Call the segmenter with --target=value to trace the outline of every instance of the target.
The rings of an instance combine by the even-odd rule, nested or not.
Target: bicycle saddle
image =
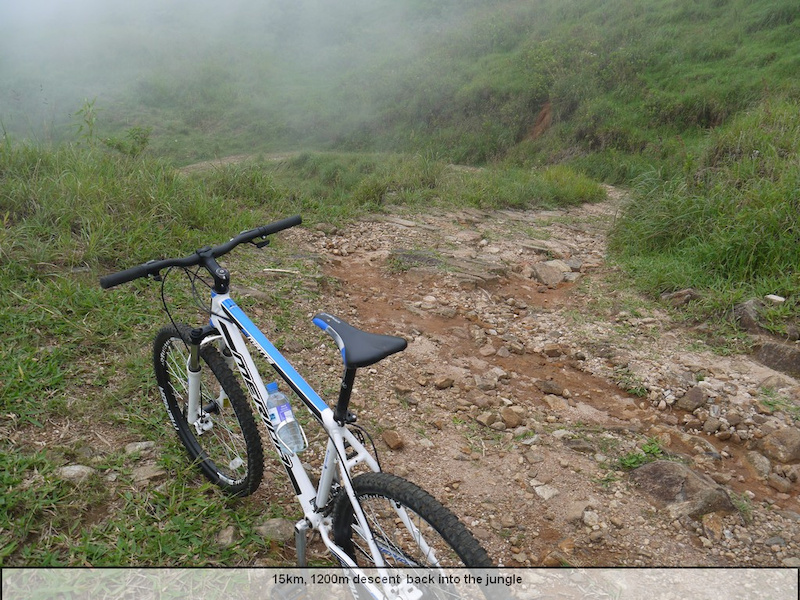
[[[346,368],[357,368],[372,365],[389,356],[405,349],[407,345],[406,339],[394,336],[375,334],[363,331],[330,314],[320,313],[313,318],[314,323],[333,338],[340,350]]]

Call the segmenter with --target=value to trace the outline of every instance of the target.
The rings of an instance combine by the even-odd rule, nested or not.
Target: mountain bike
[[[380,577],[367,578],[360,589],[375,598],[395,597],[420,598],[422,590],[386,583],[376,584],[368,581],[397,582],[397,577],[388,577],[392,569],[465,567],[480,568],[493,566],[485,550],[457,517],[430,494],[406,479],[382,471],[374,443],[349,406],[357,370],[374,364],[406,348],[406,339],[363,331],[328,313],[319,313],[312,321],[331,337],[342,355],[343,373],[338,397],[333,408],[320,397],[230,296],[230,272],[216,261],[245,242],[261,249],[269,244],[269,236],[302,223],[297,216],[241,233],[222,245],[203,247],[187,257],[152,261],[100,278],[101,287],[110,288],[145,276],[161,282],[163,304],[171,322],[157,333],[152,351],[158,389],[172,425],[190,456],[209,480],[231,495],[246,496],[256,491],[262,480],[264,455],[258,428],[243,386],[248,392],[291,483],[304,516],[294,525],[298,567],[307,566],[307,533],[315,529],[338,565],[355,573],[364,568],[376,569]],[[285,446],[267,405],[267,390],[249,348],[253,347],[301,401],[328,436],[317,484],[313,483],[299,453]],[[162,289],[171,270],[182,269],[189,278],[194,295],[199,298],[198,283],[210,288],[210,303],[202,302],[210,318],[207,325],[195,327],[174,322]],[[449,597],[453,590],[447,584],[425,586],[425,597]]]

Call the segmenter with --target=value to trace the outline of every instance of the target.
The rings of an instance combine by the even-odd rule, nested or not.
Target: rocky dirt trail
[[[401,335],[409,340],[409,349],[359,374],[356,392],[359,421],[374,435],[385,470],[403,475],[435,494],[467,523],[498,563],[508,566],[799,566],[800,562],[800,433],[797,427],[800,388],[797,381],[743,356],[720,356],[711,352],[696,335],[671,319],[668,305],[651,302],[613,285],[621,275],[605,262],[605,237],[619,206],[619,191],[610,189],[608,202],[561,210],[402,213],[402,208],[340,229],[322,226],[284,233],[300,255],[317,262],[330,282],[323,309],[367,330]],[[288,357],[300,364],[318,362],[321,349],[286,346]],[[333,386],[340,369],[332,353],[328,368]]]

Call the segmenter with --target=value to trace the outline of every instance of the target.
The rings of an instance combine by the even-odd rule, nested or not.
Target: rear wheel
[[[263,473],[263,449],[260,436],[249,404],[230,367],[213,343],[202,344],[200,354],[201,359],[200,418],[194,423],[187,422],[188,402],[188,342],[191,328],[184,324],[177,327],[168,326],[161,329],[155,338],[153,354],[157,382],[171,422],[191,457],[210,481],[232,495],[243,496],[251,494],[259,487]]]
[[[381,472],[363,474],[355,477],[352,482],[354,491],[368,523],[377,546],[388,567],[402,568],[404,572],[416,568],[427,570],[431,568],[490,568],[492,564],[485,550],[455,515],[429,494],[414,484],[397,476]],[[361,567],[371,567],[375,564],[361,527],[354,517],[354,509],[346,494],[342,492],[336,502],[333,513],[334,540]],[[437,577],[432,584],[425,586],[425,598],[445,598],[458,597],[462,592]]]

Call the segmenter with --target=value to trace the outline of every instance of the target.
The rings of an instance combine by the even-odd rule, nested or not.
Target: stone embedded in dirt
[[[568,409],[568,404],[566,400],[562,397],[553,395],[554,394],[549,394],[544,397],[545,402],[551,410],[558,411],[563,411]]]
[[[402,438],[398,432],[394,430],[386,430],[382,432],[382,438],[388,447],[393,450],[398,450],[404,448],[404,442]]]
[[[573,439],[568,439],[564,442],[566,446],[572,450],[583,453],[590,454],[594,454],[596,450],[592,444],[588,440],[581,438],[577,438]]]
[[[658,506],[667,510],[673,519],[685,516],[696,518],[711,512],[735,513],[736,511],[727,492],[720,486],[707,477],[697,473],[687,466],[677,462],[660,460],[640,466],[631,473],[631,478],[641,489],[655,500]]]
[[[533,278],[544,285],[551,287],[555,287],[563,281],[565,272],[557,268],[544,263],[537,263],[532,266],[532,278]]]
[[[572,269],[569,264],[561,260],[555,259],[557,260],[551,260],[544,263],[546,266],[554,268],[564,273],[568,273],[572,271]]]
[[[475,375],[475,384],[478,389],[484,391],[488,391],[496,389],[499,379],[495,373],[490,372],[481,376]]]
[[[723,528],[724,526],[722,516],[717,512],[704,514],[701,521],[704,533],[706,538],[715,540],[716,541],[720,541],[724,535]]]
[[[483,357],[489,357],[495,355],[497,352],[490,342],[479,349],[479,354]]]
[[[144,441],[140,442],[134,442],[130,443],[125,446],[125,454],[132,454],[138,452],[145,452],[151,450],[155,448],[155,442],[151,441]]]
[[[786,493],[790,493],[792,486],[792,482],[788,479],[779,475],[776,473],[771,473],[769,476],[767,481],[768,485],[779,492]]]
[[[543,462],[546,458],[542,452],[535,450],[530,450],[523,455],[525,461],[531,464],[535,464]]]
[[[556,358],[562,356],[566,354],[564,347],[560,344],[554,343],[546,343],[543,347],[542,351],[546,357]]]
[[[661,300],[668,303],[672,306],[678,307],[686,304],[701,297],[701,295],[693,289],[689,288],[674,292],[661,294]]]
[[[255,532],[265,539],[281,542],[286,542],[294,539],[294,523],[290,520],[279,518],[272,518],[267,520],[262,524],[254,528]]]
[[[404,382],[396,382],[394,385],[394,390],[399,394],[404,395],[409,394],[414,390],[408,383]]]
[[[800,429],[793,427],[785,427],[769,434],[760,441],[761,448],[764,455],[772,459],[782,463],[789,463],[800,461]]]
[[[511,407],[504,407],[500,409],[500,416],[506,428],[512,429],[517,427],[523,423],[523,416]]]
[[[517,341],[512,341],[502,348],[506,349],[509,352],[519,355],[524,355],[526,351],[525,346],[521,343]]]
[[[755,354],[756,359],[766,366],[794,377],[800,377],[800,348],[795,344],[790,344],[774,342],[765,342],[760,347]]]
[[[480,424],[487,427],[491,426],[497,419],[497,414],[490,412],[484,412],[476,417],[476,421]]]
[[[539,485],[534,488],[535,493],[541,498],[546,501],[554,497],[560,493],[558,489],[549,485],[545,484],[543,485]]]
[[[536,380],[535,383],[536,387],[540,390],[545,394],[551,394],[559,396],[563,394],[564,390],[563,386],[551,380]]]
[[[590,510],[586,510],[582,516],[582,520],[584,524],[589,527],[593,527],[599,525],[601,521],[599,514],[595,511]]]
[[[565,516],[565,520],[571,523],[580,522],[583,518],[584,511],[591,506],[591,502],[587,500],[582,500],[580,501],[574,501],[569,503],[566,508]]]
[[[704,423],[702,429],[704,433],[712,434],[718,431],[722,424],[719,418],[713,417],[708,417]]]
[[[763,331],[760,322],[761,317],[760,315],[764,305],[758,299],[751,299],[734,307],[733,315],[740,327],[750,334],[757,334]]]
[[[143,466],[134,468],[132,474],[134,481],[140,483],[166,476],[166,471],[157,465],[145,465]]]
[[[454,385],[454,378],[445,376],[437,378],[434,382],[436,389],[442,390],[450,388]]]
[[[56,474],[61,478],[76,483],[82,483],[97,471],[90,467],[83,465],[68,465],[57,469]]]
[[[678,399],[676,403],[677,407],[688,412],[692,412],[703,405],[707,402],[707,396],[705,390],[699,386],[695,386],[690,389],[687,392],[684,396]]]
[[[216,537],[216,540],[218,544],[224,547],[228,547],[234,544],[239,538],[237,530],[234,526],[228,526],[219,532]]]

